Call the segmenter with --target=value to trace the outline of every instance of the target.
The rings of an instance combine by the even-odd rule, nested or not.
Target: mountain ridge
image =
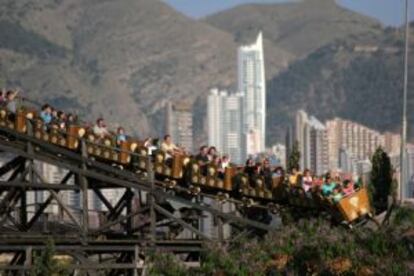
[[[48,102],[60,108],[79,113],[88,121],[102,115],[113,128],[121,124],[128,130],[143,138],[149,135],[163,135],[163,107],[168,100],[178,101],[185,100],[194,104],[196,145],[205,142],[206,128],[205,117],[206,97],[210,88],[217,87],[233,90],[237,89],[237,47],[243,44],[249,44],[253,42],[262,23],[265,35],[264,46],[266,65],[266,76],[271,86],[280,73],[291,69],[290,65],[295,64],[320,48],[341,39],[364,34],[377,35],[384,30],[373,20],[339,8],[331,3],[322,3],[328,8],[322,12],[308,2],[300,4],[275,4],[270,8],[257,9],[246,22],[250,22],[246,32],[232,33],[205,20],[195,20],[187,17],[158,0],[45,0],[41,1],[27,0],[4,0],[0,12],[0,30],[7,39],[0,41],[0,86],[21,86],[29,96],[40,102]],[[321,22],[330,22],[338,13],[341,20],[354,19],[346,28],[337,28],[338,36],[331,34],[340,21],[326,29],[320,29]],[[292,33],[294,37],[286,37],[275,43],[276,38],[271,31],[274,26],[272,15],[282,23],[277,31],[281,33]],[[269,115],[270,135],[277,137],[274,125],[283,126],[273,113]],[[295,22],[301,13],[305,20],[292,27],[289,22]],[[268,96],[280,100],[271,88]],[[305,43],[310,35],[313,43]]]

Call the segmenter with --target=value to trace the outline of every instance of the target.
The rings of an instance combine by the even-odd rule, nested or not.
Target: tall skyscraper
[[[194,150],[193,145],[193,118],[192,114],[191,105],[183,103],[174,103],[168,102],[166,106],[166,118],[165,133],[170,134],[175,144],[183,146],[187,150],[191,152]]]
[[[239,93],[230,94],[226,91],[220,91],[217,89],[212,89],[208,97],[207,115],[208,119],[208,144],[216,146],[219,151],[223,154],[228,154],[234,163],[241,164],[245,158],[245,151],[243,150],[244,142],[242,114],[243,108],[243,95]]]
[[[241,46],[238,50],[238,89],[244,96],[243,120],[244,122],[244,131],[246,138],[246,154],[255,154],[265,151],[265,137],[266,133],[265,129],[266,125],[266,84],[264,62],[262,33],[260,32],[255,43],[250,45]]]

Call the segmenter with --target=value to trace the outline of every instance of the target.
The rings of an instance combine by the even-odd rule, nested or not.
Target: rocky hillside
[[[400,131],[402,106],[403,76],[403,51],[404,45],[402,29],[388,28],[379,35],[363,35],[332,43],[317,50],[305,59],[292,64],[288,69],[269,82],[268,104],[269,108],[268,118],[269,136],[269,142],[281,139],[288,122],[292,122],[296,110],[302,108],[322,119],[327,119],[338,116],[356,121],[378,130]],[[409,110],[414,110],[414,96],[411,92],[414,88],[414,70],[409,70],[409,88],[408,107],[410,136],[414,138],[414,114]],[[414,53],[411,51],[409,68],[414,68]],[[414,28],[412,28],[411,34],[414,35]],[[414,46],[412,41],[410,48]]]
[[[376,33],[381,32],[381,27],[378,21],[348,10],[337,5],[334,0],[305,0],[288,3],[278,4],[251,4],[243,5],[215,14],[204,19],[204,21],[218,28],[234,34],[235,41],[242,42],[250,41],[260,29],[262,30],[265,37],[278,47],[283,49],[298,58],[306,57],[310,53],[327,44],[339,39],[342,39],[352,35],[366,33]]]
[[[244,6],[198,21],[189,18],[179,13],[160,0],[3,0],[0,9],[0,86],[22,87],[28,97],[79,113],[89,120],[103,115],[113,128],[119,123],[142,137],[149,134],[162,135],[163,104],[170,99],[194,103],[197,144],[205,137],[205,97],[212,86],[234,88],[236,84],[237,48],[241,43],[251,43],[259,30],[263,30],[265,39],[266,75],[269,82],[269,126],[271,130],[269,141],[277,140],[295,108],[305,105],[315,109],[321,101],[329,105],[324,105],[324,112],[316,112],[323,117],[347,113],[334,105],[340,103],[345,107],[356,105],[355,94],[375,97],[376,88],[352,87],[349,83],[350,79],[338,79],[353,76],[354,85],[367,83],[371,85],[372,80],[361,81],[362,73],[348,73],[353,70],[365,70],[365,63],[369,63],[382,53],[356,54],[348,49],[339,52],[341,41],[355,41],[369,37],[378,38],[383,31],[376,21],[338,7],[332,0],[307,0],[301,3]],[[381,124],[376,118],[367,117],[363,111],[352,109],[354,118],[381,128],[395,128],[395,116]],[[340,102],[336,101],[330,88],[335,84],[335,91],[343,91]],[[388,76],[392,85],[399,84],[398,74]],[[387,69],[397,68],[398,60],[393,58],[393,67]],[[367,58],[359,62],[359,55]],[[319,87],[313,93],[312,87]],[[387,71],[382,74],[392,74]]]
[[[3,0],[0,12],[0,31],[2,38],[0,42],[0,78],[5,86],[20,86],[32,97],[40,101],[47,101],[59,107],[76,110],[90,119],[102,114],[113,124],[120,122],[129,129],[139,129],[138,134],[143,136],[155,132],[160,124],[154,124],[167,99],[194,101],[199,97],[203,97],[211,86],[231,87],[235,82],[237,44],[233,40],[231,35],[201,22],[194,21],[177,12],[159,0],[46,0],[42,1],[26,0],[19,1]],[[267,51],[277,53],[267,61],[273,75],[286,65],[289,59],[289,55],[269,44]]]

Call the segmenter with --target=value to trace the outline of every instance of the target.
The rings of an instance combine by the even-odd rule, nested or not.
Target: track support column
[[[88,189],[88,185],[86,177],[81,173],[78,178],[80,182],[79,184],[82,192],[82,207],[83,211],[82,218],[82,237],[84,241],[83,241],[86,245],[88,236],[89,220],[89,208]],[[86,163],[87,153],[87,149],[86,144],[84,140],[81,140],[81,152],[83,160],[81,166],[82,171],[86,171],[87,169]]]

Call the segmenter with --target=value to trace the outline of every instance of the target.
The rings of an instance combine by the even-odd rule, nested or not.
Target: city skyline
[[[339,170],[345,173],[351,173],[356,177],[369,172],[369,164],[372,156],[378,147],[382,147],[389,155],[393,161],[399,156],[401,138],[399,134],[387,132],[380,132],[369,128],[359,123],[337,117],[326,121],[322,123],[315,117],[302,110],[297,110],[293,131],[293,137],[298,143],[299,151],[301,152],[300,165],[300,170],[309,169],[319,176],[331,170],[335,171]],[[293,141],[288,141],[287,146],[292,147]],[[399,165],[394,162],[393,165],[398,168]]]

